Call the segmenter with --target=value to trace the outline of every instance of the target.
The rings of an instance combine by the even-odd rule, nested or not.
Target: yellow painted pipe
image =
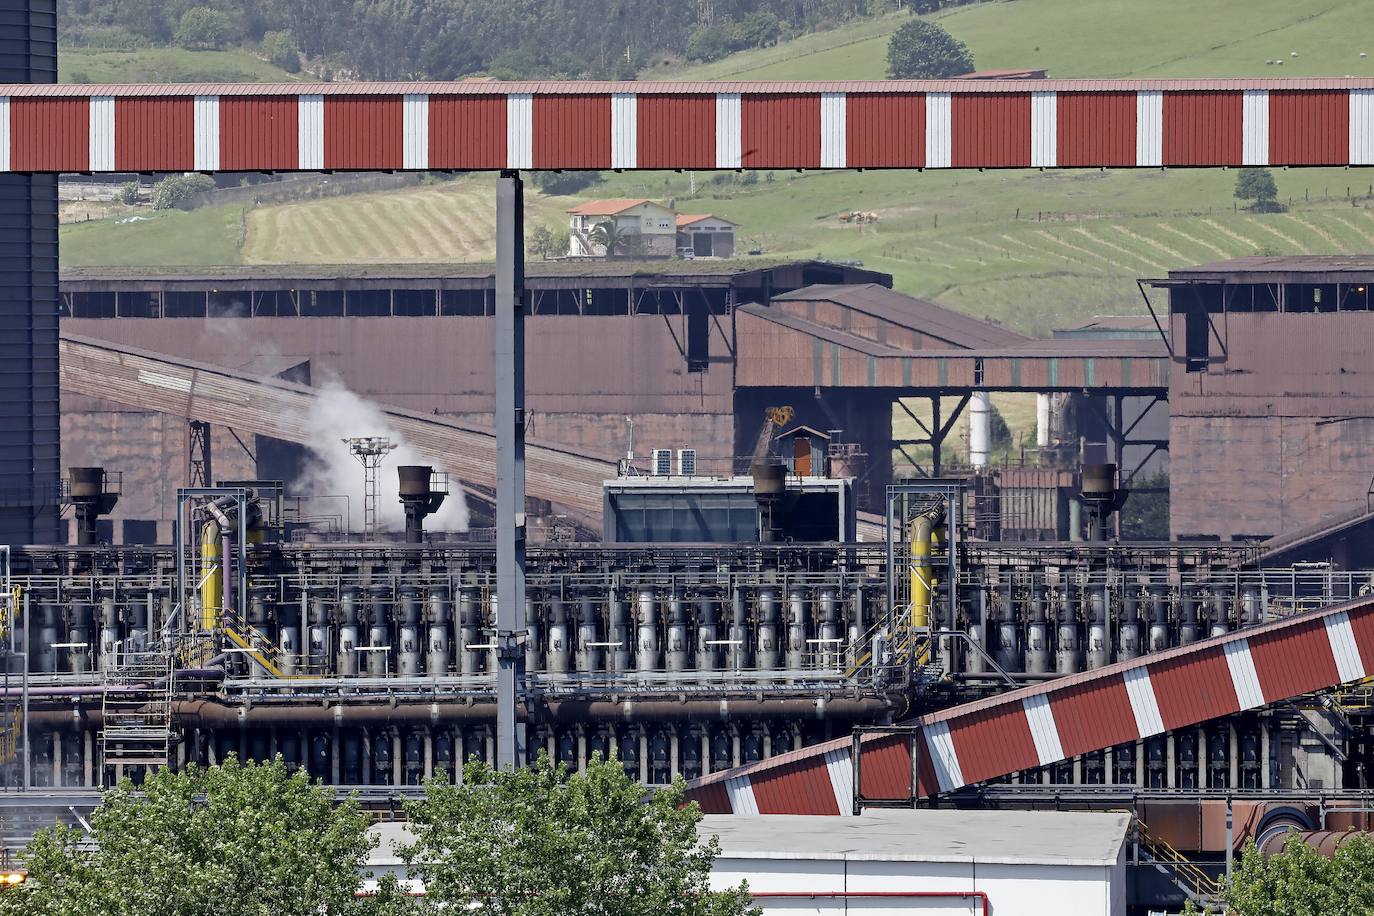
[[[911,548],[910,587],[911,603],[911,626],[917,630],[929,627],[930,617],[932,570],[931,554],[932,550],[933,520],[928,516],[923,515],[912,521],[910,538]]]
[[[221,550],[220,539],[221,531],[219,523],[212,519],[205,522],[201,529],[201,558],[202,566],[205,571],[201,589],[201,628],[207,632],[219,629],[222,610],[223,569],[220,554]]]

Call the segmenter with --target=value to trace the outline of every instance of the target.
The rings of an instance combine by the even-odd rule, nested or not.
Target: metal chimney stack
[[[423,543],[424,519],[438,509],[448,495],[446,489],[434,487],[433,480],[435,475],[432,466],[398,466],[399,498],[403,505],[406,519],[406,543],[416,544]]]
[[[70,467],[69,472],[69,499],[73,506],[77,524],[77,544],[86,546],[98,544],[97,528],[98,519],[112,511],[119,498],[119,492],[107,485],[107,477],[103,467]]]

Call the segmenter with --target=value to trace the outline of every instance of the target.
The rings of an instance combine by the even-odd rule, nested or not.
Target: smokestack
[[[118,490],[107,486],[107,477],[103,467],[70,467],[69,472],[69,498],[73,506],[77,524],[77,544],[85,546],[98,544],[97,530],[98,519],[112,510],[119,500]]]
[[[1127,496],[1127,492],[1116,488],[1117,465],[1109,463],[1105,464],[1085,464],[1082,469],[1082,500],[1089,513],[1087,541],[1100,541],[1105,539],[1111,517],[1120,507]]]
[[[754,492],[759,514],[759,538],[761,543],[771,543],[776,540],[778,531],[774,517],[777,505],[785,492],[786,484],[786,465],[773,461],[759,461],[751,464],[751,473],[753,478]]]
[[[405,510],[406,543],[418,544],[423,542],[424,519],[438,509],[448,495],[446,485],[436,489],[433,482],[435,475],[432,466],[404,465],[398,467],[399,485],[399,499]]]

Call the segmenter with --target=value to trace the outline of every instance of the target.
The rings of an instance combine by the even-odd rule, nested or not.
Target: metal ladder
[[[103,726],[98,739],[104,767],[114,769],[116,776],[127,766],[166,767],[169,763],[173,742],[172,711],[173,675],[172,655],[164,651],[147,650],[121,654],[118,665],[104,670],[104,689],[102,702]]]

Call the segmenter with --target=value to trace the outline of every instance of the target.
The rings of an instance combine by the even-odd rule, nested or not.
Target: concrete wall
[[[840,916],[847,913],[977,916],[983,912],[979,897],[839,897],[771,898],[768,893],[905,892],[948,893],[958,891],[980,891],[988,894],[992,916],[1125,916],[1125,861],[1112,866],[1088,866],[980,863],[964,859],[948,862],[912,862],[794,858],[734,858],[723,854],[714,865],[711,885],[719,890],[746,882],[765,914],[816,914],[820,916]]]

